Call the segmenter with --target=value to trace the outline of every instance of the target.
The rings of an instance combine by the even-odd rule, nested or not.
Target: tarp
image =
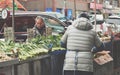
[[[0,0],[0,8],[12,8],[13,6],[13,4],[11,3],[13,3],[12,0]],[[16,0],[13,1],[15,1],[15,5],[14,5],[15,6],[19,9],[23,10],[27,10],[26,9],[21,3]]]

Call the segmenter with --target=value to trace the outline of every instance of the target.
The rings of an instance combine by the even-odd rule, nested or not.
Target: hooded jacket
[[[93,72],[93,56],[91,50],[94,46],[99,47],[103,44],[102,43],[97,36],[97,33],[91,29],[93,28],[92,24],[89,21],[89,20],[83,17],[81,17],[74,21],[73,25],[69,26],[66,31],[64,35],[62,36],[61,41],[61,43],[62,41],[65,45],[66,43],[67,51],[64,62],[64,68],[62,69],[67,70],[73,70],[86,71]]]

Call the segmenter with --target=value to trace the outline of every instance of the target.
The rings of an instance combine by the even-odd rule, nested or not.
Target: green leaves
[[[31,42],[21,43],[16,43],[12,41],[8,40],[9,41],[0,41],[0,51],[5,52],[7,55],[8,53],[11,54],[16,55],[17,53],[18,58],[21,60],[27,60],[29,58],[36,57],[34,56],[39,56],[45,54],[47,54],[50,49],[51,51],[58,50],[63,50],[65,49],[61,48],[60,44],[60,40],[62,35],[51,35],[49,36],[37,36],[30,41]]]
[[[37,44],[41,44],[45,47],[48,47],[49,49],[49,45],[52,44],[53,44],[53,47],[60,47],[60,40],[62,35],[51,35],[49,36],[37,36],[37,37],[32,39],[32,43]]]

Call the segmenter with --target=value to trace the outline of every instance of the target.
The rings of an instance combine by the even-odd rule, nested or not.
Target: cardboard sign
[[[27,37],[28,41],[31,41],[31,38],[32,40],[34,36],[34,32],[32,28],[27,28],[27,35],[28,33]]]
[[[98,57],[94,58],[94,60],[97,64],[102,65],[107,63],[114,60],[113,59],[109,54],[108,54],[104,54],[106,55],[99,55]]]
[[[46,36],[52,35],[52,28],[50,27],[46,27]]]
[[[13,28],[11,27],[5,27],[4,30],[4,34],[6,42],[8,40],[14,40]]]

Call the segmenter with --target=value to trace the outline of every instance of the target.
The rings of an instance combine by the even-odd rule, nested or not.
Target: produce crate
[[[15,75],[29,75],[29,63],[24,63],[20,64],[18,65],[17,63],[15,66]]]
[[[14,72],[14,64],[16,64],[20,61],[17,59],[11,59],[13,60],[3,61],[5,62],[0,62],[0,75],[15,75]]]
[[[51,74],[50,71],[51,73],[50,69],[51,71],[50,66],[50,55],[46,54],[48,55],[37,56],[33,58],[29,58],[29,59],[24,61],[20,61],[19,63],[15,65],[15,69],[14,74],[17,75],[50,75]]]
[[[13,66],[8,66],[4,67],[0,67],[0,75],[14,75],[13,72],[14,74],[13,70]]]
[[[120,75],[120,68],[115,68],[114,70],[114,74],[112,75]]]
[[[50,56],[44,59],[41,59],[40,61],[41,63],[40,62],[41,68],[41,74],[39,75],[51,75],[51,61]]]
[[[110,63],[107,63],[103,65],[99,65],[95,63],[94,64],[94,75],[113,75],[114,71],[113,73],[113,62],[108,62]]]
[[[116,68],[120,67],[120,40],[116,41],[114,41],[113,44],[114,47],[112,48],[114,48],[113,52],[114,62],[114,68]]]
[[[54,51],[50,53],[51,57],[51,75],[62,75],[63,70],[64,60],[66,52],[66,50],[58,50]]]
[[[34,74],[32,75],[41,75],[41,69],[42,65],[41,67],[41,61],[40,60],[36,60],[35,62],[34,60],[34,65],[33,70],[34,68]]]
[[[11,60],[0,62],[0,67],[4,67],[13,65],[18,63],[19,61],[19,59],[13,59]]]

